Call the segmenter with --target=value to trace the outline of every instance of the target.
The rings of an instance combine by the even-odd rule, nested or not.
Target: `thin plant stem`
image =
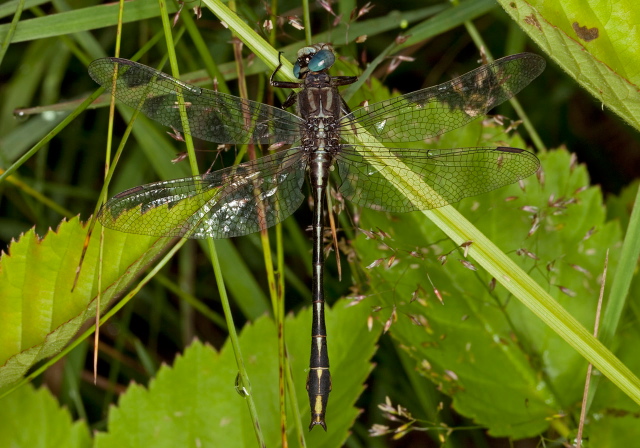
[[[251,385],[242,354],[233,318],[225,285],[213,239],[209,238],[207,244],[216,281],[231,341],[243,387],[249,393],[245,396],[254,426],[254,430],[259,446],[265,446],[264,437],[259,422],[257,411],[251,390]],[[179,79],[179,72],[168,14],[164,0],[158,0],[167,46],[167,52],[169,56],[173,76]],[[189,133],[185,132],[184,137],[192,173],[195,177],[199,174],[192,137]],[[182,96],[179,92],[177,96],[183,129],[189,129],[185,103]]]

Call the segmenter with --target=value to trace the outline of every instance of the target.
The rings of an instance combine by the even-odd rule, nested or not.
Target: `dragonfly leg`
[[[291,94],[290,94],[282,105],[282,108],[285,109],[294,105],[297,101],[298,96],[296,92],[291,92]]]
[[[270,78],[270,83],[273,87],[282,88],[298,88],[302,87],[302,83],[282,81],[278,81],[274,80],[275,74],[279,71],[282,66],[281,58],[282,52],[279,52],[278,56],[279,64],[276,68],[272,74]],[[282,108],[285,109],[295,104],[297,100],[297,92],[292,92],[287,98],[283,104],[282,103]]]
[[[341,97],[340,96],[341,104],[341,112],[342,116],[344,116],[349,114],[352,112],[345,100]]]
[[[347,85],[355,83],[358,79],[358,77],[356,76],[336,76],[331,78],[331,85],[336,87],[341,86]]]
[[[270,77],[270,83],[273,87],[284,88],[301,88],[303,83],[296,82],[282,81],[276,81],[274,78],[277,73],[281,68],[283,64],[282,65],[281,58],[282,52],[279,52],[278,55],[279,64],[274,71]]]

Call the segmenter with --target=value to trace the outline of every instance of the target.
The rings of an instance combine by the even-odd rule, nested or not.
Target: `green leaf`
[[[640,91],[637,86],[640,81],[640,48],[637,44],[638,40],[638,25],[640,17],[636,3],[632,0],[617,1],[614,8],[610,3],[590,1],[585,3],[581,1],[557,2],[510,0],[498,0],[507,12],[547,54],[584,88],[638,130],[640,130]]]
[[[73,422],[68,410],[61,408],[57,401],[46,388],[34,389],[32,385],[27,384],[0,400],[0,446],[7,447],[60,447],[71,448],[92,446],[89,429],[84,421]]]
[[[245,402],[234,386],[237,369],[232,349],[228,343],[219,354],[209,346],[196,341],[176,361],[173,367],[162,367],[148,389],[133,384],[120,399],[118,406],[110,409],[108,433],[97,433],[96,447],[138,447],[142,439],[146,445],[155,447],[198,446],[217,446],[232,447],[255,446],[252,424]],[[326,433],[315,430],[307,436],[308,446],[342,446],[359,411],[353,406],[363,389],[362,385],[372,367],[369,361],[374,351],[379,332],[368,332],[366,325],[367,307],[345,307],[346,302],[342,301],[327,311],[330,355],[333,379],[333,390],[329,400],[327,419],[330,430]],[[254,397],[267,446],[279,445],[278,377],[276,328],[270,318],[262,317],[252,324],[246,326],[240,336],[240,343],[252,383],[249,389]],[[311,338],[299,338],[300,333],[309,333],[310,310],[306,309],[296,316],[287,318],[285,329],[298,406],[303,417],[302,428],[306,435],[309,415],[309,406],[305,387]],[[290,443],[297,446],[297,433],[293,431],[293,415],[288,413]]]
[[[42,240],[32,229],[10,246],[8,253],[0,256],[0,317],[3,323],[0,327],[0,387],[15,383],[38,361],[59,353],[87,320],[94,318],[98,290],[100,225],[96,226],[76,288],[71,292],[76,270],[87,231],[76,217],[69,222],[63,222],[55,232],[51,230]],[[154,238],[105,230],[103,263],[101,285],[101,313],[105,310],[115,297],[120,296],[134,278],[171,244],[171,240]]]
[[[398,346],[414,358],[417,369],[451,397],[456,411],[489,428],[491,435],[518,438],[535,436],[552,424],[559,430],[564,424],[555,420],[560,410],[569,415],[577,409],[583,393],[586,361],[560,337],[511,295],[500,283],[492,290],[491,276],[440,232],[434,225],[417,214],[399,215],[390,218],[379,213],[367,212],[362,215],[365,228],[382,230],[391,236],[382,243],[358,237],[356,245],[366,266],[377,259],[385,262],[371,269],[372,293],[381,293],[381,306],[397,305],[401,317],[390,329]],[[543,158],[544,182],[529,177],[524,183],[524,191],[516,184],[488,194],[462,201],[458,209],[534,279],[551,293],[559,304],[588,328],[592,328],[606,248],[610,248],[609,275],[615,270],[621,236],[617,223],[606,222],[600,191],[596,188],[583,189],[590,182],[584,167],[573,167],[568,153],[558,150]],[[462,133],[439,142],[442,147],[465,142]],[[445,303],[441,305],[433,291],[436,287]],[[385,268],[391,255],[396,255],[391,268]],[[437,260],[439,255],[446,255],[443,267]],[[384,310],[380,319],[384,322],[390,312]],[[537,219],[540,227],[529,236]],[[495,135],[495,131],[485,128],[482,133]],[[409,303],[415,293],[421,300]],[[632,401],[620,392],[627,404]],[[615,402],[607,401],[607,406],[615,406]],[[478,271],[470,270],[469,261]],[[510,141],[509,145],[518,146],[518,142]]]

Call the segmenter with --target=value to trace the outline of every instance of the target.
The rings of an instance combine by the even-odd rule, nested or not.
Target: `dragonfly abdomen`
[[[326,430],[324,418],[331,388],[331,379],[329,369],[329,360],[326,336],[327,336],[324,311],[324,302],[323,277],[324,265],[322,236],[323,230],[323,204],[329,176],[329,171],[332,161],[332,155],[321,146],[313,148],[309,165],[313,199],[314,199],[312,232],[313,240],[313,269],[312,290],[313,316],[311,332],[312,336],[310,363],[310,369],[306,383],[311,409],[311,423],[309,427],[311,429],[316,425],[320,425]]]

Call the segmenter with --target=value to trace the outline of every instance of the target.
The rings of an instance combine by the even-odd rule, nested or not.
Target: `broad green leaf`
[[[0,400],[0,447],[17,447],[42,448],[46,447],[85,448],[92,446],[89,429],[84,421],[73,422],[68,410],[61,408],[57,401],[46,388],[34,389],[33,385],[27,384]]]
[[[58,353],[68,343],[87,320],[94,318],[98,289],[100,225],[96,226],[77,286],[72,293],[71,290],[87,230],[76,217],[69,222],[63,222],[56,231],[51,231],[42,239],[32,230],[28,231],[0,257],[0,318],[3,323],[0,327],[0,387],[14,383],[22,377],[34,363]],[[115,297],[120,296],[133,279],[153,261],[172,241],[105,230],[101,298],[101,313],[105,310]]]
[[[433,225],[414,214],[394,216],[393,221],[379,213],[365,212],[363,222],[369,230],[381,229],[391,236],[389,240],[370,242],[361,237],[356,242],[365,266],[378,259],[384,262],[371,270],[373,292],[386,296],[383,305],[397,304],[400,318],[390,329],[398,344],[414,358],[418,369],[451,396],[457,411],[490,429],[492,435],[518,438],[535,435],[546,429],[558,411],[573,412],[581,400],[586,362],[580,355],[498,284],[493,292],[489,287],[491,279],[480,267],[477,273],[463,263],[474,263]],[[543,160],[545,182],[541,185],[533,176],[524,182],[525,192],[515,185],[478,197],[460,202],[459,210],[554,296],[559,303],[588,328],[592,327],[605,251],[610,248],[609,273],[615,269],[620,237],[619,227],[614,223],[607,223],[600,193],[596,188],[581,189],[589,184],[584,167],[572,168],[568,153],[556,151]],[[442,148],[464,143],[464,133],[439,142]],[[527,236],[537,218],[523,206],[536,207],[540,226],[531,236]],[[434,286],[444,298],[444,305],[440,304],[433,294]],[[390,269],[384,268],[392,255],[396,256]],[[381,311],[381,319],[384,323],[390,311]],[[447,254],[442,267],[436,257]],[[415,291],[420,300],[409,303]],[[413,325],[413,321],[422,322],[423,326]]]
[[[96,447],[136,447],[217,446],[232,447],[255,446],[256,441],[246,403],[236,391],[235,384],[237,369],[232,349],[228,343],[219,353],[196,340],[171,367],[164,366],[147,388],[132,384],[109,414],[108,433],[97,433]],[[374,351],[379,332],[369,332],[366,326],[366,318],[369,311],[366,307],[345,307],[346,302],[340,300],[327,314],[333,387],[329,401],[327,419],[329,432],[315,431],[306,436],[308,446],[341,447],[358,412],[353,406],[363,389],[363,384],[372,367],[369,361]],[[250,388],[257,406],[260,424],[268,446],[279,446],[278,376],[276,327],[268,317],[262,317],[252,324],[246,326],[240,336],[240,342],[251,382]],[[309,407],[305,386],[308,367],[310,337],[301,338],[300,334],[310,334],[310,309],[306,309],[295,317],[289,316],[285,326],[287,345],[296,391],[297,402],[302,416],[302,432],[306,434],[309,421]],[[290,444],[297,445],[298,436],[294,426],[293,415],[288,413]]]
[[[637,44],[640,39],[638,24],[640,20],[640,11],[633,0],[625,0],[616,2],[576,1],[561,2],[509,0],[498,0],[507,12],[547,54],[583,87],[604,104],[640,131],[640,91],[638,87],[640,80],[640,48]]]

